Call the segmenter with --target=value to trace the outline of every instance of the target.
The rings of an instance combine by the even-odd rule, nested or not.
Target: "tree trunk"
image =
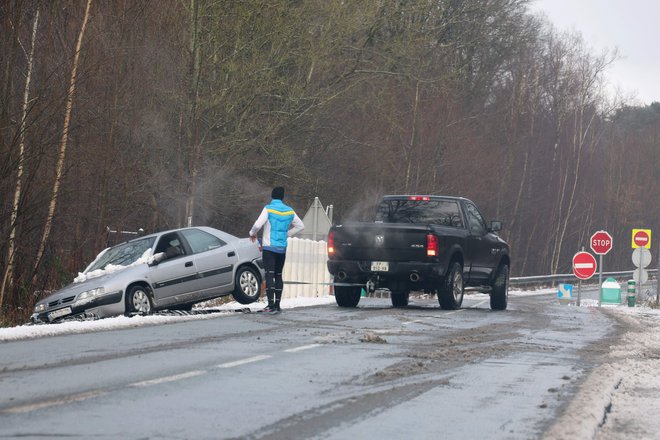
[[[419,102],[419,82],[417,82],[416,85],[415,102],[414,102],[412,118],[410,139],[409,148],[407,152],[407,162],[405,178],[405,192],[410,194],[411,190],[410,184],[411,176],[411,168],[413,157],[413,152],[415,148],[416,125],[416,121]]]
[[[29,92],[33,66],[35,43],[39,17],[39,10],[37,10],[34,19],[30,51],[29,55],[26,54],[28,59],[28,66],[23,99],[23,112],[19,129],[19,149],[18,166],[13,204],[11,213],[10,230],[7,246],[6,266],[0,287],[0,307],[3,305],[5,292],[11,289],[13,285],[15,254],[15,244],[19,203],[22,191],[22,182],[24,166],[25,148],[25,139],[26,121],[28,112]]]
[[[201,149],[198,133],[198,101],[201,61],[200,44],[199,37],[200,29],[199,4],[197,0],[191,0],[191,10],[192,14],[191,27],[191,39],[190,43],[191,55],[191,78],[189,102],[189,112],[190,120],[188,140],[191,149],[188,163],[189,165],[189,183],[186,206],[185,221],[185,226],[192,226],[194,212],[196,185]]]
[[[88,0],[82,25],[77,40],[70,80],[69,89],[65,105],[65,116],[63,126],[63,131],[59,151],[55,179],[48,211],[43,233],[35,260],[32,279],[33,285],[36,279],[37,271],[41,262],[50,233],[52,227],[52,223],[57,203],[62,176],[68,140],[68,134],[74,95],[75,91],[81,46],[87,24],[89,18],[92,0]]]

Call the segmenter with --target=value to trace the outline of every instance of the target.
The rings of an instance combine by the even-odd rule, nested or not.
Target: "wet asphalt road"
[[[539,438],[563,410],[587,372],[600,364],[619,331],[615,320],[599,309],[558,306],[554,295],[511,296],[508,311],[491,312],[486,295],[467,295],[460,311],[440,311],[436,298],[411,298],[410,307],[394,310],[387,298],[363,298],[357,309],[341,309],[333,305],[291,309],[275,316],[235,313],[214,318],[162,325],[0,343],[0,438],[80,437],[84,438],[169,439],[208,438],[299,439],[465,438],[520,439]]]

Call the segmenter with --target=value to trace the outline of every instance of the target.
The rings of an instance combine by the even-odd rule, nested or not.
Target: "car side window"
[[[466,209],[468,226],[471,234],[477,236],[482,236],[486,234],[487,229],[484,221],[476,206],[471,203],[467,202],[465,203]]]
[[[175,258],[182,255],[185,255],[186,253],[185,249],[180,240],[179,236],[175,233],[169,233],[171,234],[166,234],[161,237],[154,251],[154,254],[164,252],[168,259]]]
[[[224,246],[226,243],[217,237],[204,231],[197,229],[187,229],[180,232],[188,242],[194,254],[210,250]]]

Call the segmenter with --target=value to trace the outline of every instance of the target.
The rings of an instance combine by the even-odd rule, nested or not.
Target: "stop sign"
[[[646,230],[636,230],[633,236],[633,242],[635,246],[640,247],[648,247],[649,242],[650,238],[649,235]]]
[[[586,280],[590,278],[595,274],[597,267],[596,261],[594,256],[589,253],[583,251],[575,254],[573,258],[573,269],[574,275],[578,278],[582,280]]]
[[[610,234],[605,231],[601,230],[594,233],[591,237],[590,246],[594,253],[598,255],[604,255],[608,253],[612,248],[612,242],[613,240]]]

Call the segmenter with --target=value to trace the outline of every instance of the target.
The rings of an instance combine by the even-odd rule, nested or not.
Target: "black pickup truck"
[[[510,260],[508,244],[495,233],[501,229],[501,221],[492,221],[487,225],[475,204],[466,198],[439,196],[391,195],[384,197],[378,206],[373,223],[356,222],[334,225],[329,232],[327,246],[329,272],[334,276],[334,292],[337,304],[342,307],[356,307],[360,300],[362,290],[390,289],[393,307],[406,307],[411,290],[437,294],[441,309],[457,309],[461,307],[465,287],[490,294],[490,308],[496,310],[503,310],[507,308]]]

